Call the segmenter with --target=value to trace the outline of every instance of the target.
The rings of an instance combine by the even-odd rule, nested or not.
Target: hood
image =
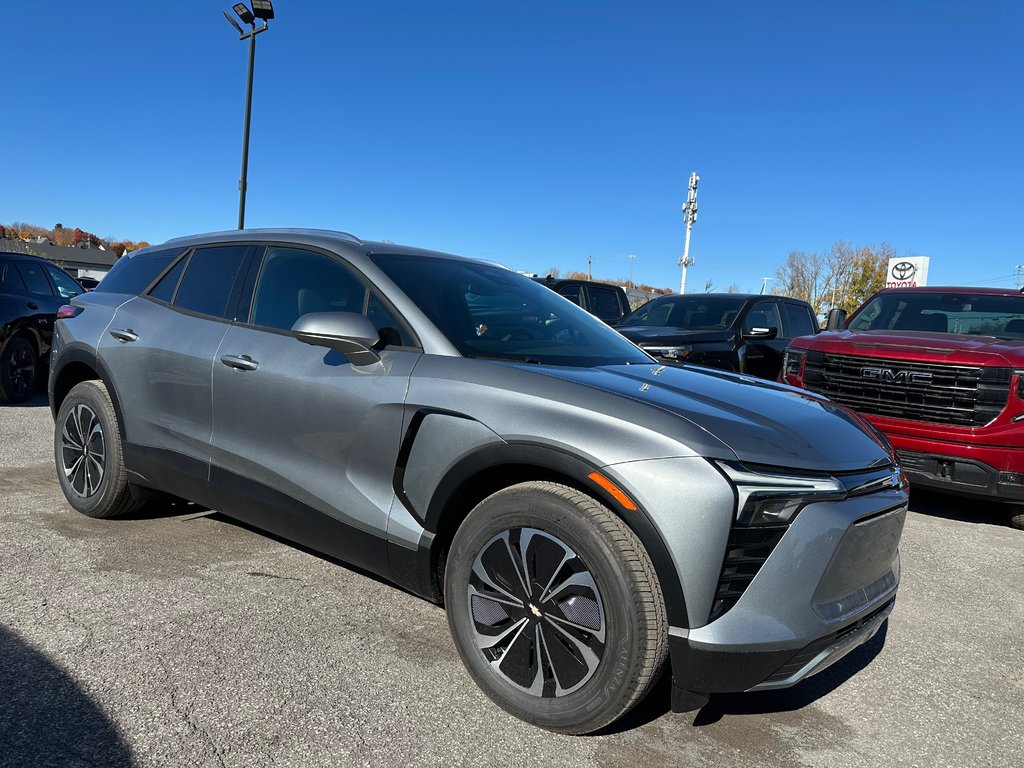
[[[730,330],[689,330],[677,327],[649,326],[616,327],[616,330],[628,339],[639,345],[648,344],[659,346],[669,346],[700,343],[724,342],[732,339],[734,332]]]
[[[799,389],[741,375],[698,367],[679,368],[654,364],[584,368],[523,366],[535,373],[571,382],[651,406],[652,413],[647,423],[665,435],[685,443],[696,427],[710,438],[705,444],[721,444],[743,462],[803,470],[842,472],[880,466],[892,460],[891,449],[878,432],[852,411]],[[615,418],[615,401],[607,401],[608,416]],[[711,458],[734,458],[726,454]]]
[[[798,346],[824,351],[864,356],[878,356],[920,361],[957,363],[962,362],[1007,367],[1017,367],[1024,364],[1024,340],[1000,339],[986,336],[917,331],[875,331],[842,330],[821,333],[813,337],[805,337]]]

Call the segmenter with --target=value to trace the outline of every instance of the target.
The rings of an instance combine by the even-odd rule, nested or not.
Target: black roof
[[[92,269],[107,270],[118,260],[114,250],[102,250],[95,248],[82,248],[58,246],[36,243],[28,243],[14,239],[0,239],[0,252],[21,256],[33,256],[50,261],[64,268],[77,269]]]

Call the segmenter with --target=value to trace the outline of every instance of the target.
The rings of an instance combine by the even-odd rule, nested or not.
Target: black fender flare
[[[637,510],[629,510],[613,498],[609,492],[588,477],[592,472],[599,472],[617,485],[626,495],[635,500],[627,484],[615,475],[614,470],[597,466],[565,450],[547,445],[525,442],[510,442],[484,446],[461,459],[451,467],[438,484],[422,517],[424,528],[433,535],[437,533],[449,504],[466,482],[481,472],[503,466],[526,465],[548,470],[572,479],[574,483],[598,499],[618,515],[640,539],[650,557],[661,586],[670,625],[678,627],[690,627],[683,591],[674,563],[664,539],[646,511],[637,503]],[[440,546],[435,536],[432,543],[433,548]]]

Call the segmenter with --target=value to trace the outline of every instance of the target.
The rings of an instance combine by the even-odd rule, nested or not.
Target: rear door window
[[[622,318],[623,308],[620,303],[618,292],[611,288],[591,285],[588,289],[591,301],[590,312],[599,318],[606,321],[614,321]]]
[[[16,267],[24,282],[30,294],[41,296],[53,296],[53,290],[46,276],[42,265],[32,262],[17,262]]]
[[[557,292],[562,296],[566,298],[578,306],[582,306],[582,287],[578,285],[567,285],[559,288]]]
[[[817,330],[817,325],[809,309],[805,306],[791,303],[785,303],[786,318],[788,327],[786,338],[793,338],[808,335],[813,335]]]
[[[174,306],[197,313],[225,319],[234,319],[235,304],[232,300],[237,280],[249,250],[248,244],[200,248],[193,252],[177,290],[174,300]]]

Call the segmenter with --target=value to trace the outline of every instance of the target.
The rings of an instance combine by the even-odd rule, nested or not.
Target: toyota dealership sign
[[[927,285],[927,278],[929,257],[917,256],[913,257],[901,257],[889,259],[886,278],[886,288],[923,286]]]

